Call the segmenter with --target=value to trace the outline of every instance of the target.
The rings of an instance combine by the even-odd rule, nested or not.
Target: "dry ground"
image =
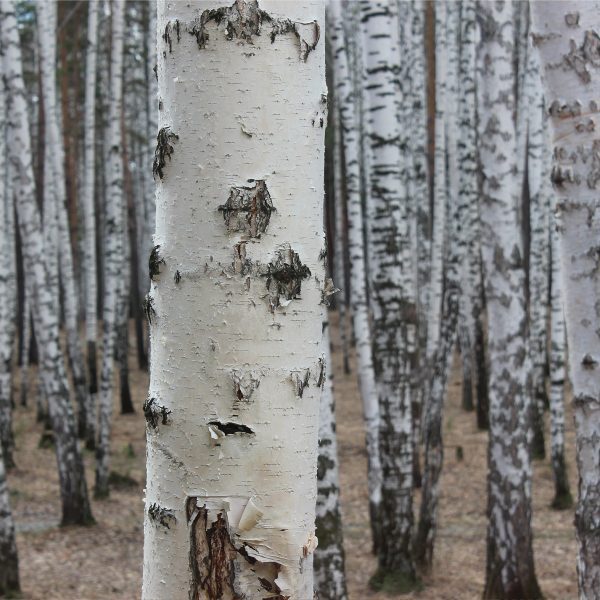
[[[143,533],[143,506],[145,431],[141,407],[146,394],[147,374],[132,369],[132,387],[137,414],[122,417],[115,406],[112,470],[137,480],[137,486],[112,492],[110,499],[92,503],[97,525],[85,528],[58,528],[60,511],[54,453],[52,449],[38,449],[41,428],[35,421],[35,410],[18,408],[15,415],[16,453],[17,468],[9,476],[12,504],[17,524],[23,598],[50,600],[136,599],[140,597]],[[445,461],[442,483],[439,536],[436,547],[434,571],[421,592],[410,597],[431,600],[462,600],[479,598],[483,587],[485,566],[486,434],[477,431],[474,416],[460,409],[460,383],[455,369],[444,419]],[[371,556],[367,510],[366,465],[361,410],[354,373],[343,375],[337,334],[334,326],[334,365],[341,471],[341,484],[348,585],[351,600],[374,600],[387,597],[368,592],[368,579],[375,569],[375,559]],[[552,474],[548,461],[535,463],[533,488],[536,568],[542,589],[547,599],[576,600],[575,544],[572,511],[556,512],[549,509],[553,490]],[[572,419],[568,418],[567,450],[572,489],[576,489]],[[86,467],[90,490],[93,482],[93,456],[86,452]],[[455,456],[458,444],[464,449],[464,460],[459,462]],[[132,352],[130,359],[133,369],[136,360]]]

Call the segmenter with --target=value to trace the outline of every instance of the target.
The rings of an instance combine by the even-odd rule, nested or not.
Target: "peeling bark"
[[[569,372],[573,390],[579,490],[575,521],[579,549],[578,556],[579,595],[581,599],[590,600],[600,595],[600,538],[598,531],[600,516],[600,391],[598,369],[600,354],[600,306],[598,299],[600,280],[598,241],[600,234],[600,201],[597,184],[600,179],[599,139],[597,128],[600,92],[600,38],[598,34],[600,23],[600,4],[596,1],[576,1],[572,2],[539,2],[532,5],[536,43],[541,57],[545,93],[550,110],[553,138],[553,169],[551,177],[557,199],[555,207],[558,236],[558,259],[560,263],[569,354]]]

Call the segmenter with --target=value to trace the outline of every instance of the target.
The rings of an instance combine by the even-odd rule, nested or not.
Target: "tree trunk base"
[[[369,586],[372,590],[385,593],[389,595],[399,595],[408,594],[414,591],[418,591],[422,590],[423,586],[420,580],[414,573],[383,569],[379,568],[369,581]]]

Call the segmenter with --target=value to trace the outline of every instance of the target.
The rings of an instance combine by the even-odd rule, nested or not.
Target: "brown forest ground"
[[[58,528],[60,512],[54,450],[38,448],[41,426],[35,422],[34,408],[16,409],[15,422],[17,468],[9,476],[12,505],[16,519],[23,597],[29,599],[86,600],[110,598],[132,600],[140,596],[142,567],[145,430],[141,409],[147,387],[147,374],[136,370],[133,350],[130,356],[132,390],[137,411],[136,415],[122,416],[115,405],[112,470],[135,479],[139,484],[127,489],[113,489],[110,499],[92,502],[96,526]],[[460,409],[461,392],[458,372],[455,368],[444,418],[445,461],[441,489],[440,522],[433,574],[425,580],[423,591],[408,596],[425,600],[461,600],[481,597],[485,573],[486,434],[476,430],[474,415]],[[372,594],[368,588],[368,581],[377,563],[371,555],[367,508],[366,465],[361,407],[356,385],[355,370],[349,375],[343,374],[336,327],[332,327],[334,339],[333,362],[337,403],[341,482],[347,575],[351,600],[387,598],[384,594]],[[533,485],[535,550],[537,574],[546,599],[577,599],[575,560],[576,549],[572,511],[558,512],[549,509],[553,488],[551,468],[548,460],[535,463]],[[568,417],[567,451],[572,489],[576,489],[572,418]],[[85,459],[90,490],[93,483],[93,455],[86,452]],[[464,460],[457,461],[456,449],[460,444],[464,451]]]

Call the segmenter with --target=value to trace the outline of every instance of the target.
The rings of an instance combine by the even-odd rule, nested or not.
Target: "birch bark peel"
[[[575,521],[579,545],[578,566],[580,599],[597,598],[600,593],[600,537],[597,532],[600,519],[600,381],[598,366],[600,359],[600,306],[598,296],[600,286],[598,240],[600,236],[600,194],[598,190],[600,179],[600,137],[598,131],[600,100],[600,16],[600,2],[541,2],[532,4],[534,19],[534,40],[540,52],[546,96],[553,128],[554,162],[552,177],[557,197],[558,240],[569,354],[570,375],[573,391],[579,477],[579,495]]]
[[[312,598],[312,552],[316,543],[314,532],[318,427],[321,373],[324,271],[319,255],[322,246],[323,130],[313,116],[325,107],[324,44],[318,42],[306,57],[301,56],[302,40],[292,31],[269,36],[273,22],[324,24],[324,4],[312,0],[300,2],[241,2],[159,3],[158,32],[164,32],[168,23],[179,25],[170,43],[159,36],[158,90],[162,100],[159,128],[168,127],[179,136],[162,180],[157,181],[157,225],[154,242],[165,262],[152,285],[147,307],[151,315],[152,357],[150,396],[169,413],[167,423],[148,430],[146,506],[171,511],[168,528],[146,515],[143,597],[147,599],[228,598]],[[260,219],[223,211],[234,189],[254,195],[263,181],[275,209],[263,231]],[[228,11],[238,10],[239,20],[205,21],[203,48],[189,35],[206,11]],[[260,9],[264,23],[258,34],[235,36],[255,22]],[[310,373],[300,398],[291,378]],[[245,206],[242,198],[228,209]]]

